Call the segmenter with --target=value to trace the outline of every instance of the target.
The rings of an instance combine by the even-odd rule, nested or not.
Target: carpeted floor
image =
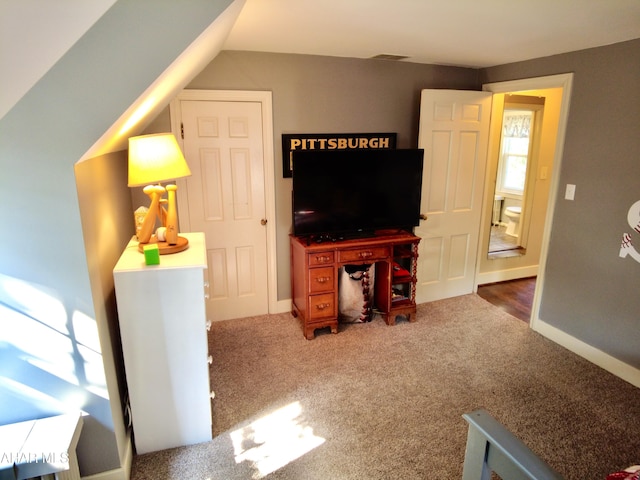
[[[461,414],[483,407],[565,478],[578,480],[603,479],[609,473],[640,462],[640,390],[534,333],[528,326],[473,294],[418,306],[418,320],[411,324],[400,318],[395,326],[387,326],[378,315],[371,323],[343,325],[337,335],[319,329],[314,340],[305,341],[298,320],[287,313],[215,323],[210,332],[210,350],[214,358],[210,382],[217,395],[213,403],[213,441],[134,457],[131,479],[227,480],[232,479],[461,479],[467,428]]]

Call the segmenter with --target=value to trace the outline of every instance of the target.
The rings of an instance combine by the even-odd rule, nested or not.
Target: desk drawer
[[[310,253],[308,256],[308,266],[314,266],[325,265],[334,263],[334,252],[328,251],[329,252]]]
[[[309,293],[315,293],[333,291],[334,287],[334,266],[329,267],[324,267],[309,269]]]
[[[383,260],[388,258],[390,254],[388,247],[374,247],[370,248],[363,248],[339,251],[339,259],[340,263],[362,262],[371,263],[379,260]]]
[[[313,295],[309,296],[309,320],[327,317],[331,317],[336,315],[335,308],[335,293],[325,293],[327,294]]]

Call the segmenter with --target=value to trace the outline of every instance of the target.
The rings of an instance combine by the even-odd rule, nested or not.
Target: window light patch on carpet
[[[233,431],[230,435],[233,446],[236,463],[250,462],[256,470],[255,479],[262,478],[284,466],[324,443],[325,439],[315,435],[311,426],[306,423],[303,417],[303,408],[299,402],[294,402],[273,412],[243,428]]]

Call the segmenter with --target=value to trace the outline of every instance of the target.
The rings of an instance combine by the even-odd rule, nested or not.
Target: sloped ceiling
[[[428,1],[408,0],[322,0],[247,0],[222,49],[308,54],[361,58],[369,58],[379,54],[404,55],[409,62],[453,65],[480,68],[604,45],[640,37],[640,0],[484,0],[432,0]],[[116,0],[21,0],[0,2],[0,71],[11,73],[4,76],[0,97],[0,119],[104,12],[114,4]]]
[[[39,80],[85,32],[114,4],[116,0],[66,0],[60,1],[32,0],[4,1],[0,1],[0,70],[3,74],[0,98],[0,118]]]
[[[140,96],[83,156],[81,160],[114,151],[127,149],[128,137],[140,134],[143,130],[189,82],[198,73],[221,51],[223,43],[239,14],[244,4],[244,0],[233,0],[230,6],[209,25],[201,34]]]

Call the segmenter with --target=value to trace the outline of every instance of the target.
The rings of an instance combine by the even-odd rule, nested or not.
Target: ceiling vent
[[[374,59],[378,59],[396,61],[402,60],[410,57],[406,56],[389,54],[379,54],[372,57],[370,58]]]

